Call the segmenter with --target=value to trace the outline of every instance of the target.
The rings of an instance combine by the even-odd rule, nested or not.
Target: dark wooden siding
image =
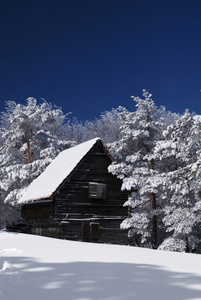
[[[79,240],[94,241],[108,243],[127,244],[127,232],[120,229],[120,224],[127,216],[127,208],[122,206],[127,199],[127,193],[121,191],[121,181],[117,178],[108,172],[108,167],[111,163],[111,158],[105,150],[101,143],[97,143],[83,159],[73,172],[61,185],[55,193],[52,202],[42,203],[36,203],[24,205],[22,209],[23,215],[25,219],[31,227],[34,234],[34,228],[42,228],[43,235],[50,236],[55,236],[61,238],[73,240]],[[106,199],[89,198],[89,182],[94,182],[106,184]],[[83,237],[83,228],[87,228],[93,222],[100,225],[91,229],[91,236],[87,236]],[[99,228],[99,234],[95,233],[94,228]]]
[[[22,206],[22,219],[23,217],[26,221],[45,220],[49,219],[52,213],[52,203],[51,201],[45,202],[46,201],[38,203],[36,202],[35,202],[25,205]]]
[[[108,172],[108,167],[111,163],[111,159],[101,146],[102,145],[97,145],[88,154],[83,161],[73,173],[68,180],[65,181],[57,193],[56,198],[55,218],[63,219],[63,232],[63,238],[72,239],[82,239],[82,222],[100,222],[100,235],[99,242],[107,242],[124,243],[127,239],[127,235],[124,231],[120,230],[120,224],[127,216],[127,208],[123,207],[124,202],[127,200],[127,193],[121,191],[121,181],[117,178]],[[95,199],[89,197],[89,182],[106,183],[106,199]]]
[[[122,219],[116,220],[109,219],[105,218],[106,219],[97,219],[92,221],[84,219],[82,220],[71,220],[68,222],[64,222],[63,221],[61,233],[62,231],[62,238],[70,240],[77,240],[90,241],[102,243],[124,244],[128,244],[128,238],[127,231],[125,230],[120,230],[120,225],[122,221]],[[99,223],[100,227],[99,237],[98,239],[93,237],[87,236],[83,237],[82,234],[83,223],[89,226],[90,226],[90,223],[95,223]]]

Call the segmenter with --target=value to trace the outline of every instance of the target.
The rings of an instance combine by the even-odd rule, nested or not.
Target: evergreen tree
[[[27,105],[17,104],[13,101],[7,102],[6,111],[1,114],[1,122],[0,135],[2,136],[3,142],[0,148],[0,188],[1,202],[7,202],[7,205],[3,206],[2,210],[6,209],[6,213],[3,214],[6,220],[10,222],[14,220],[16,211],[12,208],[8,209],[9,204],[16,206],[17,202],[21,195],[24,188],[30,184],[30,182],[38,176],[59,152],[73,145],[73,142],[65,141],[64,122],[66,117],[60,108],[53,108],[52,105],[44,101],[40,104],[33,98],[27,98]]]
[[[104,144],[107,145],[110,143],[120,139],[121,135],[121,133],[119,130],[120,127],[122,122],[119,116],[119,112],[118,109],[113,109],[110,111],[105,111],[105,112],[101,114],[99,118],[96,118],[92,121],[88,121],[88,120],[84,122],[79,121],[75,118],[74,117],[70,123],[69,121],[66,127],[67,128],[66,133],[66,138],[71,140],[75,140],[78,144],[96,137],[100,137]]]
[[[198,251],[198,246],[200,238],[201,202],[201,177],[200,179],[201,171],[200,157],[201,149],[201,118],[186,111],[182,117],[173,125],[169,126],[164,133],[164,140],[158,143],[155,149],[154,157],[160,157],[160,161],[164,167],[163,177],[165,182],[160,191],[165,199],[164,213],[165,215],[163,220],[168,236],[158,248],[161,249],[176,251]]]
[[[131,212],[128,218],[121,223],[121,228],[129,229],[129,235],[137,245],[141,245],[156,248],[158,244],[158,229],[161,222],[161,204],[162,198],[158,193],[158,188],[162,183],[160,176],[160,170],[152,156],[156,142],[162,139],[162,133],[166,126],[177,117],[173,114],[165,112],[164,108],[158,109],[152,100],[151,95],[147,91],[143,90],[144,99],[137,97],[132,97],[136,104],[136,111],[132,112],[128,112],[125,108],[121,108],[120,116],[122,120],[122,126],[120,127],[122,138],[118,141],[111,144],[111,149],[115,149],[117,156],[117,163],[112,164],[109,168],[109,171],[123,180],[122,189],[130,191],[130,197],[124,206],[129,206]]]

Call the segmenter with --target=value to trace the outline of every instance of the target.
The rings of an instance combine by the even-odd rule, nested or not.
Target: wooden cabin
[[[120,229],[120,224],[127,216],[128,209],[123,206],[128,197],[127,192],[121,191],[121,181],[115,176],[108,172],[108,167],[114,160],[109,152],[98,137],[61,152],[38,178],[32,182],[27,191],[20,200],[22,204],[22,217],[27,225],[27,232],[34,234],[71,240],[93,241],[94,242],[124,244],[128,243],[127,231]]]

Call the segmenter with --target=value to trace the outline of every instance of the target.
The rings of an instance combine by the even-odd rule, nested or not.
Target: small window
[[[57,227],[49,227],[48,230],[49,236],[52,237],[57,237]]]
[[[83,241],[84,240],[98,240],[100,235],[100,225],[99,223],[91,222],[92,223],[87,222],[83,222],[82,225],[82,233],[81,233]]]
[[[90,224],[90,235],[91,239],[99,239],[100,233],[100,224],[98,223],[93,223],[95,222],[91,223]]]
[[[89,196],[90,198],[105,199],[106,197],[106,184],[98,183],[94,182],[90,182],[92,183],[89,183]]]
[[[83,221],[82,226],[81,230],[82,228],[81,236],[82,234],[82,239],[86,240],[84,239],[90,239],[90,223],[86,223],[84,222]]]
[[[35,234],[37,235],[41,235],[42,237],[43,233],[43,229],[40,227],[36,227],[35,230]]]

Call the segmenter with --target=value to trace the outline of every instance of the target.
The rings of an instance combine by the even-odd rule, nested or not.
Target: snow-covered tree
[[[52,105],[44,101],[44,102],[38,105],[36,99],[32,98],[27,98],[27,105],[16,104],[14,101],[8,101],[7,104],[6,111],[1,114],[1,121],[2,123],[1,132],[4,143],[3,147],[0,152],[0,164],[3,166],[7,166],[14,163],[29,163],[45,155],[45,153],[41,153],[45,148],[53,146],[55,139],[63,139],[64,135],[62,125],[66,117],[60,108],[53,108]],[[55,153],[51,153],[54,157]]]
[[[161,192],[165,200],[163,224],[164,223],[168,236],[158,248],[161,249],[176,251],[197,251],[198,246],[201,235],[200,233],[201,215],[201,131],[201,117],[189,113],[187,110],[174,125],[170,125],[164,132],[164,140],[159,142],[155,148],[154,156],[160,158],[160,162],[164,167],[162,176],[165,182],[161,190]]]
[[[3,139],[3,143],[0,148],[0,186],[1,200],[10,204],[15,205],[25,187],[29,185],[32,180],[37,177],[59,152],[73,145],[73,142],[65,141],[64,122],[66,116],[59,107],[52,108],[52,105],[44,101],[40,104],[33,98],[27,98],[27,105],[17,104],[13,101],[7,101],[6,111],[1,114],[1,124],[0,133]],[[11,221],[11,216],[9,216],[9,221]],[[2,209],[6,209],[5,205]]]
[[[121,118],[120,118],[118,109],[113,109],[110,111],[106,111],[100,115],[100,118],[97,118],[93,121],[86,121],[85,124],[85,139],[87,140],[92,137],[92,138],[98,136],[100,137],[105,145],[109,145],[108,144],[118,140],[121,138],[121,133],[119,129],[122,124]]]
[[[130,196],[125,205],[130,207],[130,216],[122,222],[121,227],[125,229],[129,229],[129,235],[137,244],[146,246],[156,248],[158,244],[158,230],[161,223],[161,206],[162,198],[158,191],[159,187],[163,184],[160,174],[160,169],[152,157],[152,154],[157,141],[162,140],[162,133],[166,126],[175,120],[177,115],[166,112],[164,108],[158,109],[151,98],[152,95],[143,89],[144,100],[138,97],[132,97],[136,104],[136,111],[132,112],[128,112],[125,108],[121,108],[120,118],[122,119],[122,125],[120,129],[122,137],[119,141],[115,142],[110,145],[111,149],[115,149],[116,153],[117,163],[112,164],[109,168],[110,172],[118,176],[123,182],[122,189],[130,191]]]
[[[110,111],[106,111],[101,114],[99,118],[97,118],[93,119],[95,120],[82,122],[75,118],[74,117],[70,123],[69,121],[66,127],[67,128],[66,133],[66,138],[71,140],[75,140],[78,144],[98,136],[99,137],[100,137],[105,145],[109,145],[107,144],[110,143],[120,139],[121,135],[121,133],[119,130],[121,123],[122,122],[120,118],[118,109],[113,109]]]

